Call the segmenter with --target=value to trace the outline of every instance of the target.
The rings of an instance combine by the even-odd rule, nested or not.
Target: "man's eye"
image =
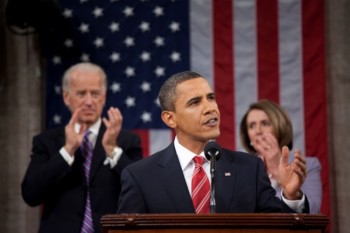
[[[92,96],[95,97],[99,97],[101,94],[101,92],[92,92]]]
[[[199,101],[195,100],[193,101],[192,102],[191,100],[190,105],[194,105],[198,104]]]

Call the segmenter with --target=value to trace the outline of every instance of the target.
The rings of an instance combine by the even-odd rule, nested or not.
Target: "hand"
[[[84,133],[87,127],[85,124],[82,124],[80,128],[78,133],[75,132],[74,127],[74,126],[77,122],[81,109],[79,107],[73,114],[69,122],[65,127],[65,143],[64,147],[69,154],[73,156],[74,156],[75,152],[83,141]]]
[[[281,155],[281,151],[279,147],[279,145],[276,138],[270,133],[265,133],[257,137],[253,145],[259,156],[264,162],[267,172],[272,175],[272,176],[275,180],[279,180],[279,167]]]
[[[115,147],[117,147],[116,141],[122,127],[122,119],[123,121],[122,115],[118,108],[114,108],[112,107],[108,110],[107,115],[108,113],[108,119],[104,118],[102,120],[106,127],[106,130],[103,136],[102,143],[102,144],[107,155],[107,157],[111,155]]]
[[[280,174],[280,178],[279,182],[283,189],[283,194],[287,199],[292,200],[296,200],[301,198],[301,194],[300,189],[306,177],[306,161],[305,159],[298,150],[294,150],[294,159],[292,163],[288,165],[289,149],[285,145],[282,149],[282,154],[281,161],[279,169]]]

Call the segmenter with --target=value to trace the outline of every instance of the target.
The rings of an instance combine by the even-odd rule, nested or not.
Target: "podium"
[[[297,214],[226,214],[219,213],[217,214],[208,214],[204,215],[194,214],[132,214],[110,215],[106,215],[101,218],[102,233],[150,233],[154,232],[171,233],[230,233],[278,233],[318,233],[325,232],[329,221],[327,217],[323,215]]]

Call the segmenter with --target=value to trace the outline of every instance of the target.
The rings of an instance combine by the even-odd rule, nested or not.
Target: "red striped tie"
[[[200,156],[196,156],[193,158],[195,165],[195,167],[194,172],[192,178],[192,198],[193,204],[197,214],[204,214],[209,213],[210,209],[209,198],[210,200],[210,185],[209,180],[202,166],[204,158]]]

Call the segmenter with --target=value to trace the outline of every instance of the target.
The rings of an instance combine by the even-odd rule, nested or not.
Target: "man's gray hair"
[[[68,69],[65,72],[62,79],[62,90],[65,91],[69,91],[69,83],[71,76],[72,73],[76,70],[80,70],[87,71],[96,72],[100,73],[100,76],[102,80],[103,84],[103,89],[105,93],[107,90],[107,78],[106,74],[102,68],[96,64],[91,63],[87,62],[81,62],[83,63],[78,63],[72,66]]]

